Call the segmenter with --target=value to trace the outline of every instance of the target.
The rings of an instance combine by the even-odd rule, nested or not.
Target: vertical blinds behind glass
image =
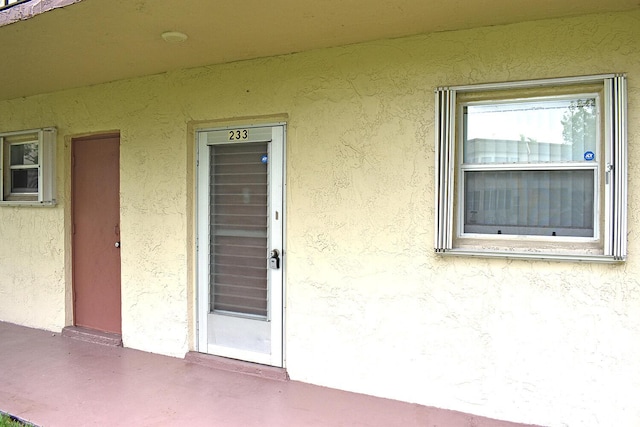
[[[593,169],[579,170],[541,170],[471,171],[464,174],[465,201],[464,226],[464,233],[589,237],[594,237],[594,189],[595,173]]]

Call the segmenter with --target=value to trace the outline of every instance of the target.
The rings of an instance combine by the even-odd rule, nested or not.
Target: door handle
[[[279,250],[275,249],[271,251],[271,256],[269,259],[269,268],[272,269],[279,269],[280,265]]]
[[[120,248],[121,244],[121,242],[117,241],[119,242],[115,242],[115,248]]]

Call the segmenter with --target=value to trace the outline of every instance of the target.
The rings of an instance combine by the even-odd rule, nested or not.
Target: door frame
[[[196,263],[195,278],[196,290],[195,294],[196,326],[195,346],[197,351],[240,360],[285,368],[285,315],[286,249],[286,122],[276,122],[244,124],[240,121],[237,125],[216,126],[196,129],[194,137],[196,163],[195,186],[195,231]],[[281,181],[276,184],[279,189],[280,200],[275,201],[281,208],[279,221],[281,225],[280,264],[280,288],[276,294],[281,303],[278,312],[271,312],[270,319],[279,323],[278,333],[276,337],[270,336],[277,341],[271,345],[272,353],[260,358],[257,353],[244,350],[228,348],[220,352],[211,352],[208,343],[208,319],[209,311],[202,308],[209,302],[209,262],[210,258],[209,243],[209,199],[210,195],[209,186],[209,164],[208,159],[201,159],[201,148],[212,145],[200,143],[200,135],[207,132],[259,128],[271,128],[272,134],[278,133],[282,141],[279,156],[281,160]],[[221,350],[220,346],[215,348]],[[202,202],[207,199],[207,203]]]

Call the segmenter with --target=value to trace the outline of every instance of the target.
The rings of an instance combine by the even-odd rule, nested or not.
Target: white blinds
[[[216,145],[211,146],[210,204],[210,263],[211,305],[212,311],[222,311],[267,317],[267,267],[266,263],[267,243],[267,210],[268,202],[267,165],[260,160],[267,152],[267,143],[241,143]]]

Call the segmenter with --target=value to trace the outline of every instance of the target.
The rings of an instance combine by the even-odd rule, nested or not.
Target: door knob
[[[114,245],[116,248],[120,248],[121,244],[119,241],[114,243],[116,244]]]

